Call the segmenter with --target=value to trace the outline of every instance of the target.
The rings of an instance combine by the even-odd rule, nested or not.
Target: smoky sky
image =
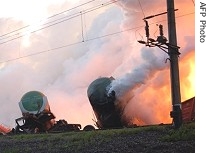
[[[118,94],[131,90],[137,85],[133,94],[141,95],[146,86],[152,82],[159,82],[157,73],[163,71],[167,71],[169,64],[164,62],[168,56],[163,52],[157,48],[147,48],[137,42],[140,35],[145,38],[144,23],[142,19],[145,15],[149,15],[160,12],[165,10],[165,1],[159,2],[163,5],[158,4],[153,1],[141,1],[141,5],[145,14],[143,14],[138,1],[124,1],[122,0],[108,6],[82,15],[83,19],[81,23],[81,16],[76,17],[60,24],[29,34],[4,44],[0,45],[0,82],[1,86],[0,93],[1,112],[0,119],[0,123],[4,124],[12,128],[15,126],[15,119],[22,116],[19,108],[18,103],[23,95],[29,91],[36,90],[43,93],[47,96],[51,110],[55,115],[57,120],[64,119],[71,123],[80,123],[83,127],[88,124],[93,124],[94,115],[86,94],[88,86],[91,82],[101,76],[109,77],[113,76],[119,84],[118,88],[120,89]],[[179,36],[178,42],[183,49],[182,52],[186,54],[194,49],[194,32],[194,26],[189,27],[188,30],[184,31],[178,25],[177,32]],[[2,35],[14,28],[15,29],[24,26],[23,22],[17,20],[6,18],[0,18],[0,31]],[[149,102],[145,104],[133,102],[135,106],[129,106],[130,109],[140,105],[144,116],[149,116],[149,112],[154,111],[155,107],[148,107]],[[97,1],[72,11],[69,14],[81,11],[87,7],[92,7],[101,3],[101,1]],[[150,26],[152,37],[158,36],[157,25],[153,24]],[[65,10],[67,6],[71,7],[70,3],[66,2],[59,5],[59,10]],[[187,2],[178,1],[177,3],[180,8],[180,14]],[[164,16],[157,19],[153,19],[150,23],[166,19]],[[181,21],[185,20],[179,18],[176,23],[188,27]],[[147,117],[148,123],[158,122],[149,117]],[[51,11],[56,7],[51,4],[47,9]],[[167,31],[167,25],[165,21],[162,23]],[[193,26],[194,23],[190,16],[189,21]],[[7,62],[4,62],[8,60],[17,58],[25,57]],[[134,96],[132,100],[138,99],[138,96]],[[28,46],[23,43],[29,41]],[[126,30],[134,27],[134,30]],[[63,16],[68,15],[68,13],[61,15]],[[186,14],[186,10],[182,13]],[[149,99],[144,101],[150,101]]]

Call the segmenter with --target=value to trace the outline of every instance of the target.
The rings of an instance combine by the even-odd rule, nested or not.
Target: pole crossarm
[[[175,54],[180,55],[181,53],[177,50],[181,48],[178,46],[173,45],[169,43],[167,43],[168,40],[167,39],[163,34],[163,26],[161,25],[159,25],[160,36],[158,36],[156,40],[152,38],[149,37],[149,28],[148,21],[146,20],[144,20],[146,24],[145,29],[146,33],[147,41],[145,41],[139,40],[138,42],[142,44],[144,44],[149,47],[158,47],[163,51],[168,54]],[[168,51],[170,47],[173,50],[174,51],[169,53]]]
[[[170,71],[171,91],[171,96],[173,109],[170,113],[170,117],[174,119],[173,120],[172,122],[175,129],[178,129],[182,124],[182,118],[181,99],[180,88],[179,71],[178,58],[181,53],[179,51],[180,47],[178,46],[177,45],[176,31],[175,18],[175,11],[179,10],[178,9],[174,9],[174,0],[166,0],[167,2],[167,12],[160,13],[155,15],[148,16],[143,19],[146,25],[145,28],[147,40],[145,41],[139,40],[138,42],[145,45],[145,46],[152,47],[157,47],[169,55],[169,59],[170,63]],[[149,25],[147,20],[156,16],[163,15],[163,14],[167,14],[168,22],[168,32],[169,42],[166,41],[168,41],[166,37],[164,36],[163,31],[163,26],[159,24],[159,31],[160,35],[158,36],[156,40],[152,38],[150,38],[149,33]]]

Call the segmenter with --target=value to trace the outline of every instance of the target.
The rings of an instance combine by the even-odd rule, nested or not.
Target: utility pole
[[[181,100],[180,87],[179,72],[178,57],[179,53],[177,45],[176,28],[175,17],[174,4],[174,0],[167,0],[167,9],[168,27],[168,35],[169,41],[168,52],[170,59],[170,65],[171,89],[171,93],[173,109],[170,113],[170,115],[173,119],[173,124],[175,128],[179,128],[182,124],[182,119]]]
[[[174,9],[174,0],[167,0],[167,12],[159,13],[160,14],[152,15],[148,16],[143,19],[146,24],[145,28],[147,40],[146,42],[141,40],[138,41],[139,43],[144,44],[149,47],[158,47],[162,50],[169,55],[170,65],[171,88],[172,108],[173,109],[170,113],[170,115],[173,119],[173,125],[175,128],[179,128],[182,124],[182,118],[181,97],[180,90],[179,71],[179,67],[178,58],[180,53],[179,48],[181,47],[177,46],[176,32],[175,13],[178,9]],[[157,40],[153,39],[149,37],[149,25],[147,19],[148,19],[161,15],[165,14],[167,13],[168,19],[168,31],[169,43],[166,42],[168,41],[165,36],[164,38],[163,31],[163,26],[159,24],[160,36],[157,37]]]
[[[176,28],[175,19],[175,11],[179,10],[178,9],[174,9],[174,0],[167,0],[167,12],[160,13],[155,15],[148,16],[143,19],[144,20],[146,24],[145,28],[147,40],[146,42],[141,40],[138,41],[139,43],[144,44],[149,47],[158,47],[169,55],[170,65],[170,72],[171,88],[172,108],[173,109],[170,113],[170,115],[173,119],[173,125],[175,128],[179,128],[182,124],[182,117],[181,100],[180,87],[179,72],[178,57],[180,53],[179,50],[180,47],[177,46]],[[157,40],[153,39],[149,37],[149,25],[147,19],[149,19],[163,14],[167,14],[168,20],[168,31],[169,43],[167,43],[167,40],[165,36],[164,38],[163,31],[163,26],[159,25],[160,36],[157,37]]]

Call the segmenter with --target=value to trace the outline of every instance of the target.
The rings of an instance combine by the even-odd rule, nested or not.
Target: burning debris
[[[117,80],[121,79],[126,86],[130,83],[136,84],[137,79],[141,79],[145,76],[150,79],[134,92],[134,97],[131,102],[127,105],[125,111],[133,118],[140,118],[147,124],[154,124],[162,122],[170,122],[169,112],[171,108],[170,103],[169,71],[167,69],[169,61],[165,64],[166,57],[154,48],[141,48],[135,41],[144,35],[145,31],[143,27],[127,31],[129,29],[135,28],[143,25],[142,21],[143,15],[140,9],[138,1],[121,0],[116,2],[119,7],[112,7],[100,13],[94,13],[94,22],[88,19],[86,31],[87,38],[98,38],[98,36],[105,36],[111,32],[125,31],[118,33],[113,37],[106,37],[92,41],[88,41],[82,45],[72,45],[72,47],[65,47],[60,50],[62,54],[51,53],[43,54],[39,57],[22,58],[14,62],[2,63],[0,79],[2,86],[6,87],[1,92],[1,100],[2,114],[9,114],[2,117],[1,123],[6,123],[11,126],[15,117],[19,117],[19,111],[16,107],[16,102],[21,93],[26,91],[29,88],[47,91],[49,95],[53,97],[51,108],[54,107],[53,112],[57,117],[64,116],[68,118],[69,112],[64,108],[71,108],[71,114],[77,114],[70,117],[76,122],[79,121],[82,125],[91,122],[92,110],[88,105],[86,95],[80,93],[85,93],[88,82],[99,76],[114,76]],[[194,83],[194,26],[194,16],[193,14],[184,18],[177,18],[178,27],[179,43],[182,49],[181,51],[182,55],[180,61],[182,100],[186,99],[194,95],[194,86],[190,86]],[[21,56],[33,54],[37,51],[41,51],[47,49],[51,46],[53,48],[69,43],[78,41],[73,37],[69,37],[69,35],[63,27],[70,27],[66,24],[58,27],[32,34],[27,39],[31,44],[27,47],[23,46],[23,38],[18,41],[14,42],[14,45],[3,45],[2,60],[15,57],[14,51],[19,52]],[[154,14],[165,11],[165,1],[158,5],[150,1],[146,1],[142,6],[146,15],[150,14]],[[185,13],[194,10],[194,6],[190,8],[189,4],[179,0],[176,6],[179,10],[177,16],[181,16]],[[4,32],[4,25],[15,25],[21,28],[22,22],[18,21],[5,20],[2,24],[1,28]],[[133,77],[129,76],[128,80],[123,76],[125,72],[132,73],[133,71],[138,72],[143,72],[143,74],[136,75]],[[72,24],[73,21],[68,23],[75,26],[67,29],[73,31],[77,36],[78,32],[78,27],[77,23]],[[156,35],[157,26],[151,23],[150,28],[151,34]],[[65,36],[69,38],[61,40],[56,34],[62,34],[63,31]],[[162,24],[163,18],[153,21]],[[22,87],[17,91],[15,87]],[[113,90],[118,94],[116,90],[117,86]],[[76,37],[80,42],[80,37]],[[52,67],[54,71],[49,71]],[[188,56],[190,52],[192,56]],[[191,80],[187,79],[191,76]],[[79,111],[83,113],[76,113]]]
[[[118,92],[120,88],[118,83],[118,88],[116,88],[113,91],[116,80],[112,77],[100,77],[92,82],[89,86],[87,92],[88,97],[96,117],[96,122],[95,120],[96,126],[100,129],[116,128],[127,127],[131,127],[138,126],[151,125],[146,122],[144,122],[148,120],[148,118],[145,119],[144,116],[138,116],[136,115],[130,116],[128,109],[130,110],[132,108],[126,108],[131,106],[128,104],[132,103],[132,101],[133,95],[132,90],[124,92],[119,94]],[[185,110],[183,113],[183,119],[187,117],[189,118],[189,113],[194,115],[195,111],[196,110],[191,109],[187,111],[187,115]],[[183,110],[187,109],[185,103],[183,103]],[[190,106],[192,105],[193,107],[193,101],[189,99]],[[135,108],[134,112],[140,108]],[[191,118],[187,121],[193,121],[193,120]],[[163,124],[163,122],[159,122],[161,123],[156,123],[159,124]],[[121,86],[122,90],[123,86]]]
[[[42,93],[38,91],[30,91],[23,95],[19,103],[20,108],[22,113],[22,117],[15,119],[16,127],[11,130],[0,124],[0,133],[4,135],[11,134],[15,134],[24,133],[28,134],[33,133],[47,133],[75,131],[80,131],[82,127],[80,124],[68,124],[66,120],[62,119],[55,122],[55,115],[51,112],[49,104],[46,96]],[[145,122],[141,118],[135,117],[131,117],[127,116],[125,109],[126,105],[130,99],[124,96],[120,98],[116,96],[115,90],[110,91],[112,88],[112,81],[115,80],[113,77],[100,77],[92,82],[89,86],[87,92],[88,97],[91,105],[95,114],[97,120],[95,121],[96,125],[99,129],[107,129],[116,128],[131,127],[145,125]],[[185,121],[189,122],[194,121],[194,116],[195,112],[194,108],[195,98],[190,98],[187,102],[183,102],[183,119],[188,119]],[[86,125],[82,130],[95,130],[94,126],[90,125]],[[121,100],[125,97],[124,101]]]
[[[0,134],[1,134],[5,135],[11,131],[12,130],[8,128],[3,125],[0,124]]]

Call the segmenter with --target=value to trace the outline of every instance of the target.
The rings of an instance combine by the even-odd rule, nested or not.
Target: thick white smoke
[[[4,44],[0,45],[0,82],[1,86],[0,93],[0,102],[1,106],[0,123],[10,127],[14,127],[16,118],[21,117],[21,113],[18,104],[22,96],[27,92],[33,90],[37,90],[43,93],[47,96],[51,110],[55,115],[57,120],[64,119],[71,123],[80,123],[83,127],[88,124],[94,124],[93,120],[93,112],[86,94],[88,86],[92,81],[101,76],[112,76],[116,79],[112,87],[119,95],[127,92],[131,90],[134,95],[124,111],[134,113],[130,115],[140,117],[149,123],[157,122],[157,119],[149,116],[156,115],[154,106],[157,104],[154,97],[152,100],[143,96],[144,91],[154,85],[158,89],[160,83],[165,81],[162,76],[156,74],[157,71],[167,71],[168,64],[163,63],[167,57],[165,53],[156,48],[147,48],[137,42],[139,36],[145,37],[144,24],[142,20],[144,16],[140,7],[138,0],[128,1],[118,1],[118,2],[85,14],[83,14],[83,32],[81,24],[81,16],[72,19],[39,31],[24,36]],[[189,27],[186,23],[178,21],[186,31],[178,29],[179,41],[182,45],[181,47],[186,47],[186,55],[189,48],[194,48],[193,43],[187,42],[194,39],[194,29]],[[14,29],[18,29],[26,24],[16,18],[0,17],[0,29],[1,35],[7,33]],[[145,15],[149,15],[165,11],[165,1],[158,2],[150,0],[151,1],[140,1]],[[71,1],[67,1],[46,6],[44,12],[49,16],[86,2],[84,0],[72,5]],[[96,1],[75,10],[71,12],[62,14],[60,18],[109,1]],[[158,27],[154,24],[150,26],[151,30],[151,37],[159,35],[155,32]],[[180,8],[180,12],[187,2],[178,1]],[[7,60],[19,58],[24,57],[19,59],[6,62]],[[163,26],[167,28],[165,21]],[[191,19],[190,23],[195,24]],[[33,26],[33,31],[37,28]],[[155,22],[153,20],[148,23]],[[162,16],[161,19],[166,19]],[[134,30],[127,30],[134,28]],[[160,108],[164,105],[163,103]]]
[[[29,46],[25,46],[24,42],[24,38],[17,39],[1,45],[1,55],[0,80],[1,86],[0,95],[1,111],[0,122],[12,128],[15,126],[15,119],[22,116],[18,104],[21,98],[26,92],[34,90],[40,91],[47,96],[52,111],[55,115],[57,120],[60,119],[64,119],[71,123],[82,124],[83,127],[88,124],[95,124],[92,120],[94,118],[92,109],[86,94],[87,88],[90,82],[99,76],[106,76],[113,72],[122,62],[122,60],[114,60],[124,58],[122,53],[125,52],[120,45],[126,43],[126,40],[116,41],[116,39],[120,40],[120,35],[115,36],[115,37],[96,38],[113,31],[117,31],[120,27],[122,18],[121,11],[119,8],[109,6],[102,9],[104,11],[95,11],[85,14],[86,21],[83,26],[86,24],[86,32],[83,28],[86,42],[82,43],[82,37],[81,20],[80,16],[76,18],[31,34],[26,38],[29,42]],[[7,19],[1,19],[1,30],[3,34],[11,30],[5,31],[5,26],[7,26],[9,22],[3,22]],[[68,8],[74,7],[67,3],[64,9],[63,4],[55,6],[60,7],[60,11],[65,10],[68,4]],[[11,59],[15,59],[20,57],[25,57],[9,62],[3,62]],[[98,2],[85,7],[92,7],[100,4]],[[71,45],[55,50],[50,49],[64,46],[69,44]],[[110,16],[115,17],[115,21],[110,18]],[[92,41],[87,40],[87,39],[97,38]],[[15,23],[20,22],[10,19]],[[22,26],[24,25],[18,25],[18,28]],[[80,11],[79,7],[77,11]]]
[[[158,91],[161,95],[161,90],[159,91],[156,85],[161,89],[168,83],[168,88],[170,88],[169,63],[165,63],[164,61],[167,61],[168,55],[164,53],[159,49],[149,48],[143,47],[140,51],[139,61],[136,66],[132,69],[127,72],[122,73],[116,77],[113,75],[115,78],[111,84],[111,89],[110,87],[109,93],[114,90],[121,106],[119,106],[123,109],[124,113],[128,120],[130,119],[135,122],[135,119],[138,120],[138,124],[152,124],[164,122],[168,122],[169,116],[169,111],[170,103],[166,104],[166,101],[170,101],[170,99],[165,99],[161,101],[162,97],[161,99],[158,95]],[[158,12],[166,12],[166,6],[157,9],[157,12],[152,9],[145,10],[142,6],[146,6],[150,5],[151,8],[155,8],[155,4],[157,6],[154,2],[152,3],[140,1],[120,1],[119,3],[121,7],[125,10],[125,19],[124,26],[127,27],[132,24],[133,25],[138,25],[139,19],[145,17],[145,15],[153,15],[158,14]],[[183,57],[191,51],[194,51],[194,34],[192,33],[185,34],[178,30],[178,38],[182,41],[178,43],[183,47],[181,51],[183,55]],[[153,89],[157,88],[157,92],[156,93],[150,92],[150,95],[145,94],[143,90],[148,91],[151,87],[151,81],[153,84]],[[151,36],[151,31],[156,29],[150,27],[150,37],[155,39],[158,34],[157,29],[154,36]],[[167,38],[167,22],[164,25],[164,33]],[[168,90],[163,97],[170,97],[170,90]],[[151,22],[155,22],[161,19],[165,19],[167,17],[161,17]],[[185,4],[178,3],[178,6],[182,8]],[[165,77],[165,71],[169,72],[166,79]],[[168,119],[160,121],[165,117],[163,116],[168,116]],[[159,111],[164,109],[161,115]],[[167,115],[165,110],[169,110]],[[156,73],[158,72],[158,78]],[[149,24],[151,21],[149,19]],[[186,74],[182,74],[183,76]],[[159,75],[164,74],[161,76]]]
[[[116,96],[119,98],[121,97],[129,91],[137,87],[139,87],[143,84],[146,84],[149,78],[153,77],[154,73],[161,70],[165,67],[167,66],[160,58],[153,53],[153,51],[159,51],[157,50],[152,50],[145,48],[141,50],[141,52],[142,58],[138,60],[143,60],[144,62],[136,67],[128,73],[112,81],[110,91],[114,90],[116,92]]]

